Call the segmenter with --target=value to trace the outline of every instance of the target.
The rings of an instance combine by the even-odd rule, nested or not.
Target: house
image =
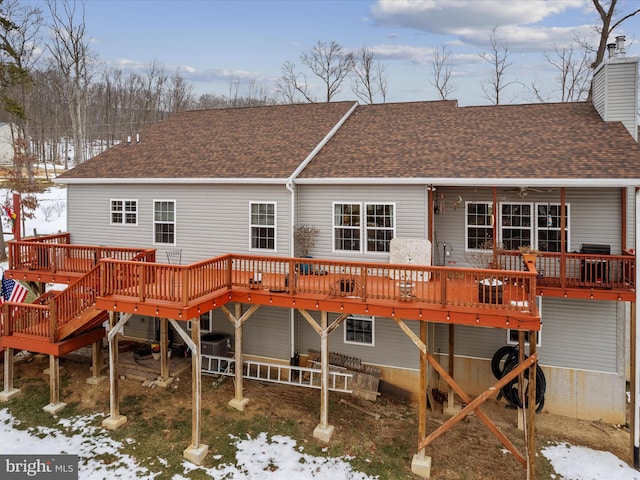
[[[640,147],[637,142],[638,59],[621,56],[609,58],[594,73],[593,102],[462,107],[451,101],[367,105],[345,102],[182,112],[140,134],[139,141],[118,145],[57,178],[68,187],[68,236],[40,242],[13,242],[9,275],[37,282],[84,279],[83,291],[100,290],[90,298],[97,312],[110,312],[111,329],[123,327],[124,336],[142,341],[157,340],[198,348],[202,333],[230,339],[235,361],[294,367],[314,350],[322,351],[323,392],[321,421],[314,435],[328,442],[331,436],[326,400],[328,351],[356,358],[380,370],[383,384],[419,401],[421,419],[426,413],[425,374],[430,386],[449,391],[451,413],[455,415],[454,390],[466,404],[495,382],[491,367],[495,352],[506,344],[528,343],[529,363],[519,362],[521,370],[537,361],[545,375],[544,401],[531,401],[550,413],[617,423],[625,422],[625,352],[632,343],[625,326],[635,325],[636,283],[635,255],[637,232],[635,190],[640,184]],[[294,226],[311,224],[320,230],[311,259],[294,259]],[[118,245],[111,250],[100,246],[68,267],[69,237],[75,245]],[[526,244],[541,250],[536,262],[524,264],[516,250]],[[195,427],[189,458],[200,461],[205,452]],[[232,406],[244,409],[240,370]],[[112,405],[113,428],[121,424],[119,409]],[[0,341],[9,348],[19,345],[5,335]],[[194,404],[200,390],[194,379]],[[194,358],[195,373],[203,367]],[[111,365],[118,358],[111,348]],[[427,437],[421,421],[420,438]],[[97,341],[94,333],[84,343]],[[419,472],[422,460],[414,457]]]

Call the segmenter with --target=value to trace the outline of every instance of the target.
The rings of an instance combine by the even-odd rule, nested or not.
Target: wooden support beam
[[[313,431],[313,436],[325,442],[329,441],[335,428],[328,423],[329,397],[329,361],[328,332],[329,328],[328,319],[328,312],[324,311],[321,314],[321,405],[320,422]],[[303,314],[308,321],[310,319]]]
[[[116,312],[110,310],[109,315],[109,332],[107,336],[109,344],[109,370],[110,392],[110,413],[109,417],[105,418],[102,423],[103,427],[107,429],[114,430],[118,428],[127,421],[126,416],[120,415],[119,406],[118,352],[118,337],[117,332],[121,324],[126,322],[125,318],[116,323]],[[126,315],[125,317],[131,317],[131,315]]]
[[[4,386],[3,390],[0,394],[0,401],[5,402],[10,400],[20,394],[20,390],[14,388],[13,382],[14,378],[14,349],[10,347],[5,347],[4,352]]]
[[[44,411],[53,414],[59,413],[66,405],[66,403],[60,401],[60,374],[59,357],[53,355],[49,355],[49,372],[50,394],[50,403],[43,408]]]
[[[165,382],[169,379],[169,372],[168,351],[169,347],[168,342],[168,318],[160,318],[160,376],[162,381]]]
[[[426,353],[420,350],[419,355],[420,372],[419,385],[418,424],[418,441],[420,442],[426,438],[427,420],[427,390],[429,386],[427,380],[427,367],[428,365]],[[427,343],[427,326],[426,322],[420,322],[420,340],[425,346]]]
[[[527,461],[513,444],[488,417],[478,406],[494,394],[519,374],[521,370],[526,369],[537,361],[537,353],[533,354],[522,363],[508,373],[495,384],[486,390],[473,400],[448,374],[432,354],[427,353],[427,358],[429,362],[452,387],[467,405],[457,414],[452,417],[418,445],[419,450],[424,448],[432,441],[439,437],[473,410],[475,410],[476,414],[523,466],[526,467]]]
[[[200,318],[194,318],[191,322],[191,339],[195,348],[191,355],[192,361],[192,436],[191,443],[183,453],[183,456],[188,460],[197,465],[201,465],[208,451],[208,446],[201,443],[201,357]]]
[[[231,321],[233,317],[236,319],[234,323],[235,329],[235,336],[234,340],[235,346],[235,383],[234,398],[229,401],[229,405],[242,412],[250,399],[243,396],[243,349],[242,345],[243,341],[243,323],[257,310],[256,305],[252,305],[243,317],[242,312],[242,304],[236,302],[235,307],[235,315],[231,315],[226,307],[222,307],[229,313],[228,317]]]
[[[448,333],[449,346],[448,355],[448,372],[451,378],[454,378],[455,345],[455,324],[449,324]],[[450,385],[448,391],[448,404],[447,413],[451,414],[456,412],[455,399],[455,393]]]
[[[536,417],[536,393],[537,371],[537,361],[529,368],[528,389],[528,403],[526,419],[527,419],[526,428],[526,438],[525,438],[527,450],[527,480],[535,480],[535,462],[536,452],[535,443],[536,427],[535,423]],[[529,352],[530,356],[537,356],[537,331],[529,331]]]

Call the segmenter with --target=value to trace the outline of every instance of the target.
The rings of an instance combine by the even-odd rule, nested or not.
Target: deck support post
[[[110,310],[109,315],[109,331],[108,335],[109,355],[109,370],[110,392],[110,415],[102,421],[102,426],[107,429],[115,430],[127,422],[126,416],[120,415],[119,408],[119,390],[118,367],[118,339],[116,321],[116,312]]]
[[[59,357],[53,355],[49,355],[49,370],[50,392],[50,403],[43,408],[44,411],[54,415],[60,412],[66,405],[66,403],[60,401],[60,374]]]
[[[536,430],[535,426],[536,412],[536,393],[537,369],[538,363],[537,361],[529,367],[528,386],[528,403],[526,417],[525,437],[527,453],[527,480],[535,480],[535,459],[536,455],[535,440]],[[532,356],[536,354],[537,348],[537,331],[529,331],[529,355]]]
[[[235,303],[235,321],[233,322],[235,329],[235,335],[234,340],[235,350],[234,354],[235,362],[235,387],[234,398],[228,402],[229,406],[242,412],[250,399],[243,396],[243,352],[242,348],[243,336],[243,322],[238,321],[242,315],[242,305],[239,303]]]
[[[0,402],[6,402],[18,396],[21,392],[19,389],[14,388],[13,384],[14,370],[14,349],[7,347],[4,351],[4,386],[3,390],[0,394]]]
[[[91,365],[92,376],[87,379],[87,383],[93,385],[97,385],[106,380],[105,376],[101,375],[104,360],[102,352],[102,340],[98,340],[92,344],[92,367]]]
[[[420,349],[419,356],[420,372],[419,385],[418,442],[419,444],[427,437],[427,405],[429,397],[428,390],[430,387],[427,377],[428,371],[427,350]],[[413,473],[424,478],[430,478],[431,457],[426,456],[426,448],[422,448],[412,457],[411,469]],[[428,326],[426,322],[420,322],[420,340],[425,346],[428,344],[427,337],[427,330]]]
[[[191,335],[191,339],[195,347],[191,354],[192,362],[192,435],[191,444],[184,450],[183,455],[185,459],[197,465],[201,465],[208,452],[208,445],[200,444],[201,436],[201,357],[200,319],[197,318],[191,321],[192,330]]]
[[[328,312],[322,310],[321,315],[321,330],[322,328],[321,339],[321,407],[320,422],[313,431],[313,436],[324,442],[329,442],[334,431],[334,426],[328,424],[329,394],[328,386],[329,380],[329,359],[328,336],[330,332],[328,322]]]
[[[169,358],[168,331],[168,318],[160,318],[160,378],[156,385],[163,387],[167,387],[172,383],[173,379],[169,374]]]
[[[455,349],[455,324],[449,324],[449,340],[448,363],[448,373],[451,378],[455,378],[454,375]],[[461,409],[460,405],[455,405],[455,393],[452,387],[449,384],[448,389],[448,396],[447,405],[443,409],[443,414],[451,416],[457,414]]]

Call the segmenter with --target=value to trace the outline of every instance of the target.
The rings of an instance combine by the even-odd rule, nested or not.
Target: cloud
[[[517,1],[491,0],[378,0],[372,8],[372,17],[380,25],[415,29],[431,33],[446,34],[456,34],[461,31],[490,29],[497,25],[529,25],[538,23],[551,16],[559,14],[567,10],[584,7],[586,0],[563,0],[549,1],[539,0]]]

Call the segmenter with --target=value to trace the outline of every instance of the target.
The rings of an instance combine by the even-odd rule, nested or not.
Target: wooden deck
[[[225,255],[189,265],[169,265],[155,262],[155,250],[82,245],[72,245],[68,233],[26,240],[9,242],[10,258],[8,277],[25,281],[65,283],[69,285],[64,291],[46,296],[33,304],[5,304],[5,309],[12,308],[11,321],[2,327],[2,336],[26,335],[51,343],[59,343],[89,330],[102,322],[108,310],[161,317],[187,321],[229,302],[266,305],[309,310],[372,315],[384,317],[531,331],[541,328],[535,300],[536,295],[603,300],[635,301],[635,256],[627,253],[623,255],[541,254],[534,265],[525,266],[517,252],[505,252],[497,259],[501,269],[486,269],[377,263],[240,255]],[[0,345],[9,345],[0,339]]]

